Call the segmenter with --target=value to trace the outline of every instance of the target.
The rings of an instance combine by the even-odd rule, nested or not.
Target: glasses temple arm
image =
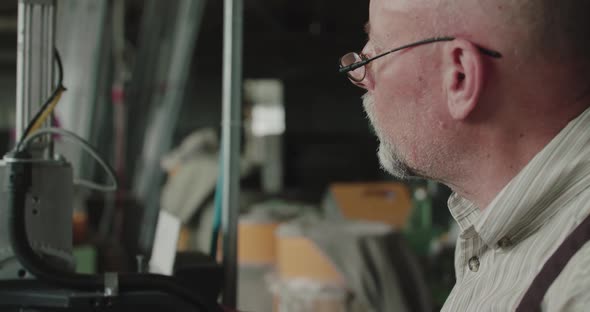
[[[339,72],[343,74],[361,67],[374,60],[395,52],[405,49],[434,42],[443,41],[450,41],[455,39],[452,37],[435,37],[437,38],[432,38],[416,42],[399,47],[381,54],[349,65],[348,66],[340,67]]]
[[[437,37],[428,39],[405,45],[394,49],[373,57],[339,68],[339,73],[346,73],[361,67],[374,60],[395,52],[405,49],[434,42],[443,41],[451,41],[455,39],[454,37]],[[496,58],[501,58],[502,54],[496,51],[477,46],[479,51],[484,54]]]
[[[479,51],[484,54],[495,58],[502,58],[502,54],[499,52],[485,48],[478,46],[477,46]]]

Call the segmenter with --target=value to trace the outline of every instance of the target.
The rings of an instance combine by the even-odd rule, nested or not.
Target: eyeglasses
[[[354,82],[361,82],[366,76],[366,65],[372,61],[387,55],[404,49],[418,46],[441,41],[451,41],[455,39],[454,37],[436,37],[423,40],[402,46],[388,51],[373,57],[368,58],[362,53],[351,52],[344,55],[340,60],[340,64],[339,73],[346,73],[350,80]],[[501,53],[477,46],[481,53],[496,58],[500,58],[502,57]]]

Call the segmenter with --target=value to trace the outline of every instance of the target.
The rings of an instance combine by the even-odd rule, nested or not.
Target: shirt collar
[[[587,158],[590,153],[590,108],[573,120],[546,146],[511,180],[484,211],[480,212],[475,205],[454,193],[449,200],[449,207],[453,216],[463,231],[473,225],[483,241],[491,248],[498,248],[498,242],[502,240],[515,244],[527,237],[539,228],[567,202],[573,198],[580,192],[590,186],[590,163]]]
[[[448,206],[451,214],[458,224],[462,232],[463,232],[470,228],[476,222],[480,215],[480,211],[477,206],[466,199],[462,197],[455,193],[453,193],[448,200]]]

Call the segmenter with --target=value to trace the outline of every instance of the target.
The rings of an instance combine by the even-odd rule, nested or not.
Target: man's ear
[[[477,47],[471,42],[461,39],[456,39],[446,44],[444,50],[443,62],[445,70],[443,71],[445,87],[447,96],[447,103],[449,112],[452,118],[459,120],[466,119],[475,108],[478,103],[483,87],[484,73],[484,67],[481,53]]]

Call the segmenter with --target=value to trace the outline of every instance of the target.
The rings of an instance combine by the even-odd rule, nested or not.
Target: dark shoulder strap
[[[590,215],[570,234],[545,264],[533,281],[516,310],[517,312],[532,311],[541,311],[541,303],[548,289],[562,271],[569,261],[575,254],[590,238]]]

